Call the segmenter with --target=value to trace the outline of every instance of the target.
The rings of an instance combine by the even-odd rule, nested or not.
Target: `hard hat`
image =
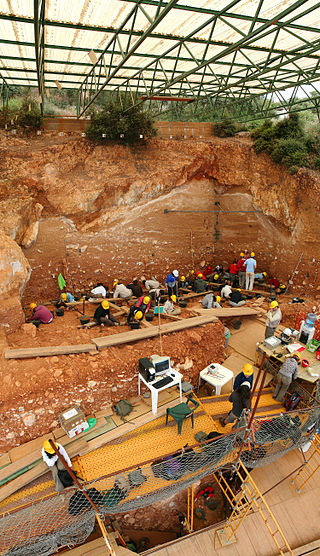
[[[251,252],[250,256],[253,257],[255,256],[255,253],[253,252]]]
[[[143,303],[146,304],[148,304],[150,302],[150,298],[149,296],[145,296],[143,299]]]
[[[114,279],[113,284],[113,286],[117,284],[118,284],[118,279]]]
[[[280,284],[279,288],[280,286],[280,289],[284,289],[287,287],[283,284]]]
[[[198,278],[203,278],[203,274],[201,273],[199,273],[198,276]]]
[[[49,441],[50,440],[45,440],[43,444],[43,447],[46,452],[50,454],[54,454],[55,452],[54,448],[51,445]],[[54,442],[53,443],[55,446],[57,450],[58,448],[58,447],[56,443]]]
[[[175,303],[177,302],[177,298],[176,295],[172,294],[170,299]]]
[[[172,274],[174,275],[172,276],[178,277],[179,275],[179,274],[178,270],[173,270]]]
[[[245,381],[241,383],[241,386],[245,386],[249,387],[250,390],[251,388],[251,386],[249,382],[247,381]]]
[[[267,276],[267,273],[265,272],[262,273],[263,276]]]
[[[219,303],[221,299],[221,298],[218,294],[216,297],[216,302],[218,302]]]
[[[185,279],[185,276],[181,276],[181,280],[182,282],[185,281],[186,277]]]
[[[216,280],[219,278],[219,274],[215,274],[214,277],[215,281]]]
[[[240,257],[244,257],[244,253],[242,251],[240,254]]]
[[[250,376],[253,374],[253,367],[250,363],[246,363],[243,367],[243,369],[242,370],[245,375]]]
[[[195,273],[194,272],[196,271],[192,270],[190,272],[191,275]]]
[[[236,292],[237,291],[240,291],[241,293],[241,288],[237,288]]]
[[[273,300],[270,304],[270,308],[272,309],[276,307],[278,307],[278,302],[274,300],[274,302]]]
[[[109,309],[109,302],[107,300],[103,300],[101,303],[102,308],[106,310]]]
[[[134,316],[134,319],[137,320],[137,321],[142,319],[143,318],[143,314],[142,311],[137,311]]]
[[[66,293],[62,293],[61,296],[62,301],[66,301],[67,299],[67,294]]]
[[[300,362],[302,359],[302,358],[299,352],[294,352],[291,356],[292,358],[293,356],[296,357]],[[290,357],[290,355],[288,356]]]
[[[32,310],[37,307],[36,303],[33,302],[29,304],[31,305],[29,306],[31,310]]]

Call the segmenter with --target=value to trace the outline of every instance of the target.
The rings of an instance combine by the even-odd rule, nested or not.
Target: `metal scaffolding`
[[[78,115],[83,115],[103,90],[119,97],[125,110],[148,101],[158,110],[162,98],[166,111],[171,100],[175,105],[181,100],[192,103],[195,113],[202,102],[222,107],[220,118],[226,117],[242,121],[274,115],[276,109],[286,111],[306,109],[313,105],[317,111],[320,99],[320,34],[320,3],[313,0],[283,0],[277,4],[269,0],[218,0],[214,5],[208,0],[80,0],[76,3],[53,0],[45,6],[45,0],[34,0],[33,10],[30,2],[18,2],[15,9],[5,0],[0,17],[0,42],[2,46],[1,71],[9,84],[37,86],[42,100],[45,88],[54,87],[57,82],[64,88],[76,88],[79,92]]]

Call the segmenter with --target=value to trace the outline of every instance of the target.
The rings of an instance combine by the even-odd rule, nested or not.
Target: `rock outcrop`
[[[22,310],[20,299],[31,272],[29,263],[23,254],[21,248],[8,236],[0,231],[0,326],[8,332],[12,332],[19,328],[24,321],[24,314]]]

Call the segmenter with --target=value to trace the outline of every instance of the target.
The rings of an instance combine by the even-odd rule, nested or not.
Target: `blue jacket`
[[[66,302],[69,303],[74,302],[75,300],[74,296],[70,293],[68,291],[67,296]],[[61,295],[60,297],[60,301],[62,301]]]
[[[165,281],[165,284],[170,285],[168,286],[173,287],[175,284],[177,280],[177,279],[171,272],[167,277]]]
[[[236,377],[234,381],[233,390],[236,390],[242,383],[246,381],[250,383],[250,386],[252,390],[253,382],[253,374],[250,376],[245,376],[243,372],[240,372]]]

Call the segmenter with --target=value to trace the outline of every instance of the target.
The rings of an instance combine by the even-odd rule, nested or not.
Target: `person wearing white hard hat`
[[[282,315],[280,308],[277,301],[273,300],[270,304],[269,310],[267,314],[266,327],[265,334],[265,338],[268,338],[274,335],[277,328],[281,321]]]
[[[178,280],[179,274],[178,270],[174,270],[170,273],[169,273],[165,281],[165,285],[167,286],[168,290],[168,297],[172,296],[173,294],[178,295]]]

